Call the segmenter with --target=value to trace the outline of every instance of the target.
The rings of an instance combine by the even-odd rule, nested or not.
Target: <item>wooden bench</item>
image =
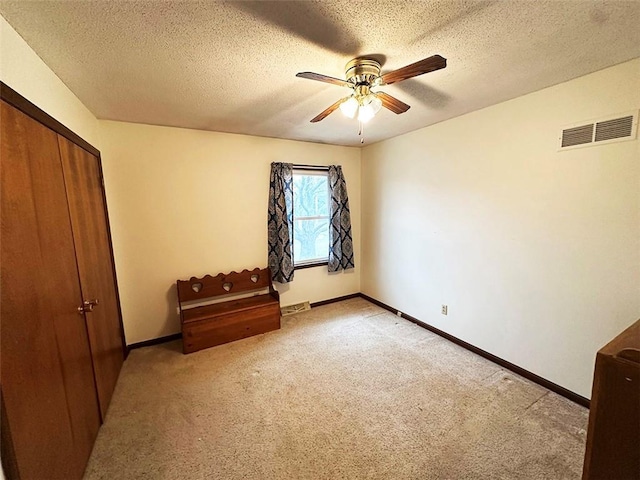
[[[240,273],[219,274],[214,277],[207,275],[203,277],[177,281],[178,300],[182,330],[183,350],[185,354],[274,330],[280,329],[280,312],[279,293],[274,289],[269,268],[261,269],[257,268],[250,271],[244,270]],[[194,302],[214,301],[221,300],[216,303],[197,306],[193,306]],[[268,293],[257,292],[268,288]],[[253,294],[252,296],[236,297],[242,295]]]

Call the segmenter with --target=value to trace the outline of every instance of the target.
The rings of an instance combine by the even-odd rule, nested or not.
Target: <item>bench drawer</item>
[[[182,324],[183,344],[183,353],[191,353],[203,349],[275,330],[280,329],[280,311],[279,304],[271,304],[256,308],[192,322],[186,322]]]

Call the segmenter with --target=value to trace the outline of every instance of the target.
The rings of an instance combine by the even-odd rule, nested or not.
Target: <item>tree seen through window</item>
[[[294,265],[324,261],[328,259],[329,209],[329,191],[327,171],[314,172],[293,170],[293,215],[294,219],[293,246]]]

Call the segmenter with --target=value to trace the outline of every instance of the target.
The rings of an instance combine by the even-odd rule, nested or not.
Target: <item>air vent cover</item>
[[[561,130],[559,150],[587,146],[592,146],[635,139],[636,135],[638,116],[638,111],[634,111],[587,122],[583,122],[565,127]]]
[[[595,142],[621,138],[623,138],[631,136],[633,129],[634,118],[633,114],[628,116],[596,123]]]
[[[310,305],[309,301],[301,302],[301,303],[285,306],[281,308],[281,315],[284,316],[290,315],[310,310]]]
[[[590,143],[592,142],[593,136],[594,124],[588,124],[563,130],[562,135],[562,147],[565,147]]]

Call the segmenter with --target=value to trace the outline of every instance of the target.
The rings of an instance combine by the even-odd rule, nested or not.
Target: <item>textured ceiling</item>
[[[358,146],[357,123],[336,112],[314,125],[308,121],[345,94],[341,87],[294,77],[297,72],[308,70],[344,79],[344,66],[352,57],[369,55],[381,61],[383,73],[438,53],[449,60],[447,68],[380,89],[411,105],[410,111],[399,116],[383,109],[365,128],[365,140],[369,144],[574,78],[640,56],[640,1],[600,0],[471,1],[459,0],[408,2],[396,1],[199,2],[153,1],[0,1],[0,13],[77,96],[98,118]]]

